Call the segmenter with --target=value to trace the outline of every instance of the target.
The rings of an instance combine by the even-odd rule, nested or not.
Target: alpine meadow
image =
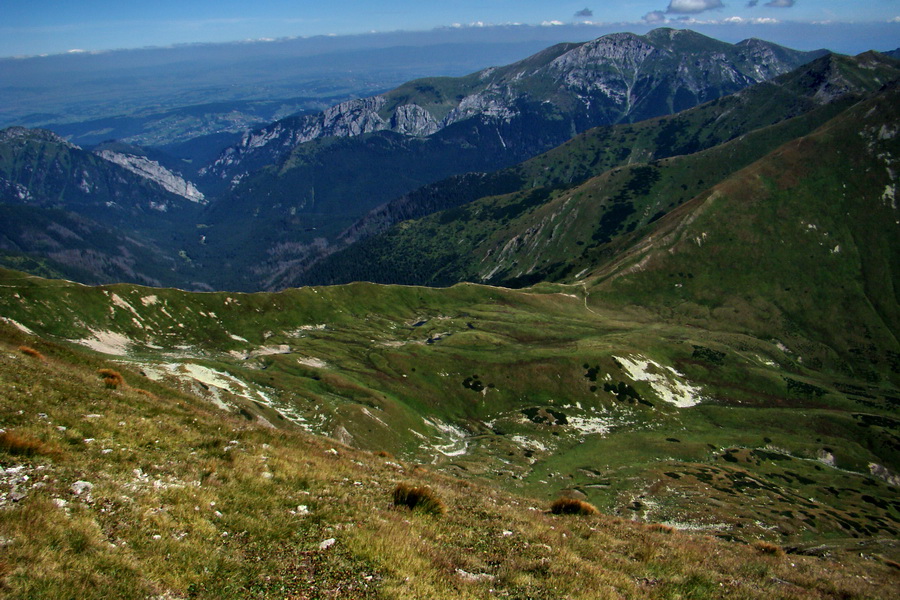
[[[0,111],[0,355],[0,597],[14,599],[733,599],[890,599],[900,590],[900,62],[890,47],[854,55],[798,50],[754,38],[731,44],[688,29],[661,28],[560,44],[442,43],[418,54],[398,45],[365,50],[328,41],[274,45],[284,55],[267,63],[253,43],[227,56],[234,70],[213,74],[212,48],[177,48],[21,59],[15,68],[33,75],[5,88],[19,106]],[[152,92],[112,85],[117,60],[134,61],[133,79],[145,83],[158,68],[172,71]],[[503,58],[505,65],[484,68],[478,57]]]

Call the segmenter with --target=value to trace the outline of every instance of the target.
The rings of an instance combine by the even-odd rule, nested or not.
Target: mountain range
[[[321,113],[295,116],[250,133],[205,167],[171,158],[153,157],[171,170],[190,179],[210,201],[201,215],[148,240],[174,269],[168,281],[155,268],[141,279],[124,272],[108,280],[153,281],[195,289],[221,288],[244,289],[272,288],[287,283],[285,270],[301,269],[332,251],[339,235],[372,208],[449,176],[507,167],[559,145],[589,127],[667,114],[790,70],[822,53],[796,52],[753,39],[732,46],[688,31],[660,29],[643,36],[616,34],[583,44],[561,44],[507,67],[488,69],[463,78],[437,78],[414,81],[384,95],[341,103]],[[93,282],[110,274],[95,273]],[[11,174],[4,179],[20,185]],[[146,229],[139,222],[132,229]]]

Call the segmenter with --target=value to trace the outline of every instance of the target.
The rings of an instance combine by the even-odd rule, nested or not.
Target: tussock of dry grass
[[[581,515],[586,516],[599,514],[598,508],[585,501],[569,497],[561,497],[554,501],[550,506],[550,512],[554,514]]]
[[[781,546],[767,541],[757,541],[752,544],[752,547],[761,554],[771,555],[780,557],[785,555],[785,552]]]
[[[38,455],[53,456],[58,455],[58,449],[47,444],[38,439],[33,438],[29,436],[10,431],[5,431],[0,434],[0,451],[15,456],[29,457]]]
[[[446,513],[446,506],[431,488],[422,486],[415,486],[405,483],[399,483],[393,491],[393,504],[396,506],[404,506],[412,510],[418,510],[429,514],[438,515],[442,515]]]
[[[677,530],[672,526],[660,523],[652,523],[647,527],[650,531],[654,531],[667,534],[672,534]]]
[[[18,348],[21,353],[26,355],[37,359],[43,361],[47,359],[42,353],[35,349],[28,346],[23,345]]]
[[[116,389],[124,384],[124,377],[117,371],[106,368],[102,368],[97,371],[107,388]]]

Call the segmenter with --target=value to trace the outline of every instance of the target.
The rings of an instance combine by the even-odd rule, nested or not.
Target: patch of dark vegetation
[[[822,396],[827,392],[824,389],[814,385],[787,377],[783,377],[787,385],[788,393],[798,395],[817,398]]]
[[[781,453],[770,452],[763,450],[759,449],[755,449],[750,453],[754,456],[762,460],[781,461],[790,461],[793,459],[789,456]]]
[[[599,364],[591,367],[586,363],[582,366],[586,371],[584,377],[588,379],[592,382],[596,382],[597,378],[600,373],[600,369]]]
[[[812,485],[816,484],[816,481],[803,476],[799,474],[792,471],[785,471],[787,475],[789,475],[798,481],[797,482],[803,485]]]
[[[676,438],[670,437],[665,439],[667,440],[666,441],[674,443],[680,443],[680,440]]]
[[[631,401],[629,402],[639,401],[642,399],[639,393],[630,385],[623,382],[618,382],[617,384],[611,383],[604,383],[604,391],[615,395],[619,401]]]
[[[524,409],[520,412],[533,422],[539,424],[562,425],[568,424],[567,415],[559,411],[550,408],[536,407]]]
[[[900,420],[885,416],[856,413],[851,416],[859,421],[859,424],[866,427],[871,426],[876,426],[891,430],[897,430],[900,426]]]
[[[663,474],[670,478],[677,480],[682,478],[681,474],[673,472],[666,472]]]
[[[487,387],[493,387],[493,384],[488,384],[486,385],[482,382],[477,374],[466,378],[462,383],[463,387],[471,390],[477,392],[481,392]]]
[[[692,358],[700,360],[716,365],[723,365],[726,354],[725,353],[709,348],[703,346],[693,345],[693,349]]]

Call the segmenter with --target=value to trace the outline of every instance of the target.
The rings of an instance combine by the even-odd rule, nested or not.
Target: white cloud
[[[560,26],[564,25],[564,23],[560,21],[556,20],[552,20],[554,21],[545,21],[540,24],[543,26]]]
[[[695,14],[709,10],[725,7],[720,0],[671,0],[665,13],[678,14]],[[784,1],[792,1],[790,0],[781,0]]]
[[[667,20],[665,13],[662,11],[652,11],[643,17],[644,21],[649,24],[658,24],[666,22]]]

